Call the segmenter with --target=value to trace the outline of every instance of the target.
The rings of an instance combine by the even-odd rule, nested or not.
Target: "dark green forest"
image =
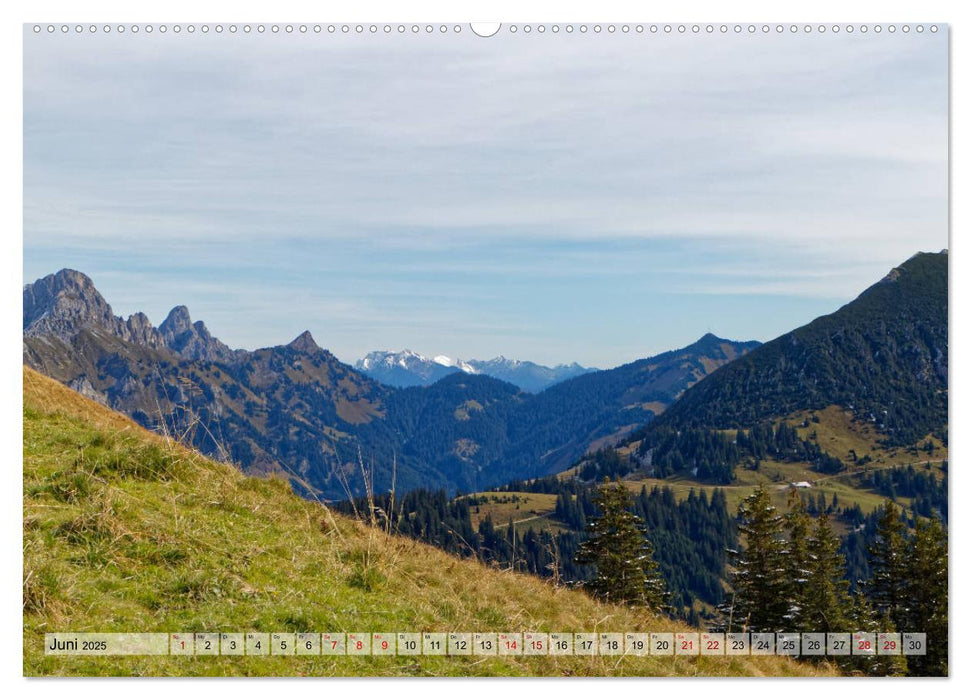
[[[832,657],[846,671],[877,675],[948,675],[948,533],[939,519],[909,515],[890,500],[868,517],[858,544],[868,571],[852,585],[846,559],[827,513],[811,516],[797,491],[791,492],[787,513],[775,509],[766,490],[761,487],[741,503],[738,512],[740,547],[731,553],[731,596],[720,609],[719,627],[726,630],[826,632],[849,631],[880,632],[921,632],[926,634],[926,655]]]
[[[873,424],[891,445],[912,445],[932,433],[946,440],[948,361],[948,253],[918,253],[840,309],[765,344],[719,370],[684,393],[648,430],[723,429],[750,428],[758,423],[805,410],[818,410],[836,404],[854,412],[858,420]]]
[[[549,477],[527,482],[514,482],[503,488],[507,491],[555,494],[557,498],[554,517],[568,529],[558,534],[530,529],[518,533],[511,523],[494,523],[488,518],[481,521],[477,529],[472,526],[472,511],[478,504],[475,496],[450,497],[443,491],[418,491],[409,493],[393,504],[389,494],[373,499],[377,521],[393,531],[433,544],[455,554],[475,557],[496,565],[555,579],[566,584],[578,585],[590,577],[591,569],[573,561],[588,522],[599,515],[594,503],[595,485]],[[672,593],[671,606],[687,616],[695,600],[715,606],[722,601],[724,574],[728,550],[736,543],[733,519],[727,510],[724,494],[716,489],[711,495],[702,490],[678,502],[669,488],[643,489],[633,496],[633,512],[645,521],[661,571]],[[338,511],[370,518],[371,507],[367,498],[337,504]]]
[[[682,430],[664,427],[639,431],[630,440],[641,440],[633,457],[626,457],[609,448],[596,452],[581,463],[579,475],[584,479],[615,478],[637,471],[658,478],[687,474],[697,481],[713,484],[731,484],[735,479],[735,469],[738,464],[757,471],[763,460],[770,459],[783,462],[809,463],[815,471],[824,474],[834,474],[845,470],[842,461],[826,453],[813,441],[800,438],[795,428],[784,423],[775,426],[767,422],[759,422],[747,431],[737,430],[732,434],[707,429],[689,428]]]

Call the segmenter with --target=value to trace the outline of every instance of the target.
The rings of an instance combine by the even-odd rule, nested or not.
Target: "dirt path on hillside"
[[[870,467],[850,472],[841,473],[824,476],[811,482],[814,486],[833,479],[837,479],[873,472],[909,466],[916,466],[929,463],[934,464],[938,464],[947,461],[946,457],[940,459],[936,459],[913,461],[903,463]]]

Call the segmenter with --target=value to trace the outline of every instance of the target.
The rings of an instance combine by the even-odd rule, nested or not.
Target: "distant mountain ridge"
[[[469,364],[480,373],[514,384],[531,393],[538,393],[554,385],[569,379],[586,374],[600,371],[596,368],[582,366],[578,363],[560,364],[551,367],[525,360],[508,359],[503,356],[499,356],[490,360],[470,360]]]
[[[719,367],[758,347],[758,341],[737,342],[707,334],[691,345],[610,369],[588,373],[560,382],[535,395],[521,392],[513,385],[487,376],[455,373],[430,386],[401,389],[389,398],[388,418],[421,416],[424,428],[416,430],[406,423],[395,429],[410,436],[405,449],[450,472],[463,475],[464,490],[478,490],[484,463],[490,484],[562,471],[591,448],[617,441],[661,414],[688,388]]]
[[[355,363],[354,368],[384,384],[395,387],[425,386],[433,383],[450,374],[463,371],[476,373],[471,367],[456,366],[449,358],[442,357],[431,359],[407,349],[399,352],[383,351],[372,351]]]
[[[430,358],[407,349],[399,352],[374,351],[355,363],[356,369],[385,384],[397,387],[426,386],[436,382],[445,376],[459,371],[468,374],[481,374],[505,381],[531,393],[537,393],[561,381],[598,370],[584,367],[576,363],[558,365],[550,367],[527,361],[508,359],[502,356],[487,360],[473,360],[465,361],[440,355]]]
[[[763,462],[779,465],[804,465],[815,472],[832,476],[852,469],[865,470],[872,459],[869,450],[908,455],[897,459],[919,460],[920,449],[928,453],[948,446],[948,252],[915,254],[846,305],[758,347],[689,388],[657,419],[635,430],[620,442],[618,449],[632,457],[620,467],[577,464],[589,479],[604,475],[601,466],[614,475],[637,470],[655,478],[686,477],[709,483],[732,484],[738,477],[737,468],[759,471]]]
[[[420,487],[467,491],[559,471],[597,444],[618,439],[662,413],[687,387],[756,346],[707,336],[690,346],[609,370],[584,373],[534,394],[494,377],[454,370],[431,385],[394,389],[341,362],[305,332],[288,344],[251,351],[230,349],[178,305],[156,329],[144,314],[117,317],[89,278],[77,271],[63,270],[24,287],[23,363],[128,416],[150,429],[181,437],[206,454],[232,461],[250,473],[284,472],[302,492],[336,500],[362,490],[361,461],[369,465],[375,490],[388,490],[393,480],[401,492]]]
[[[804,410],[837,405],[854,412],[860,420],[874,424],[894,444],[910,444],[932,433],[946,431],[948,382],[948,253],[917,253],[843,307],[762,345],[744,358],[715,372],[708,380],[686,392],[657,425],[680,429],[704,427],[717,429],[748,428],[758,422]]]
[[[114,315],[110,306],[96,288],[89,277],[75,270],[65,269],[25,286],[23,296],[23,334],[25,338],[52,337],[68,342],[84,330],[98,329],[107,331],[120,339],[156,350],[167,349],[186,359],[231,362],[239,358],[242,352],[233,350],[211,335],[202,320],[192,323],[186,306],[175,306],[158,328],[153,327],[146,315],[140,312],[133,314],[127,319]]]

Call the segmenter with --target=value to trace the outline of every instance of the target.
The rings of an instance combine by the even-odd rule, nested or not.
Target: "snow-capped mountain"
[[[478,372],[472,364],[463,361],[459,359],[454,360],[444,355],[439,355],[433,358],[433,362],[446,367],[453,367],[470,374],[477,374]]]
[[[560,381],[595,370],[583,367],[578,364],[560,365],[551,368],[528,361],[512,360],[500,356],[488,361],[475,360],[465,361],[441,355],[430,358],[410,350],[404,350],[399,352],[375,351],[355,363],[355,368],[382,383],[393,386],[401,387],[430,385],[447,375],[460,371],[469,374],[482,374],[506,381],[532,393],[536,393]]]
[[[399,352],[373,351],[355,363],[355,368],[376,380],[387,385],[399,387],[422,386],[432,384],[445,376],[463,370],[454,364],[450,358],[439,356],[431,359],[407,349]]]
[[[593,368],[586,368],[577,363],[565,364],[560,364],[553,367],[544,366],[533,362],[511,359],[501,356],[485,361],[473,360],[468,362],[478,373],[493,377],[513,384],[526,391],[537,393],[553,385],[576,376],[597,370]]]

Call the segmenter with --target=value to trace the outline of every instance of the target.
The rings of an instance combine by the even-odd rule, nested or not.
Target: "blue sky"
[[[930,34],[636,35],[508,34],[481,40],[467,31],[457,35],[145,35],[24,35],[24,281],[70,266],[88,273],[118,314],[144,310],[156,324],[178,303],[234,348],[284,344],[304,330],[349,363],[373,349],[402,349],[469,358],[507,357],[608,367],[689,343],[708,331],[731,338],[768,340],[846,302],[914,252],[947,247],[947,36]]]

